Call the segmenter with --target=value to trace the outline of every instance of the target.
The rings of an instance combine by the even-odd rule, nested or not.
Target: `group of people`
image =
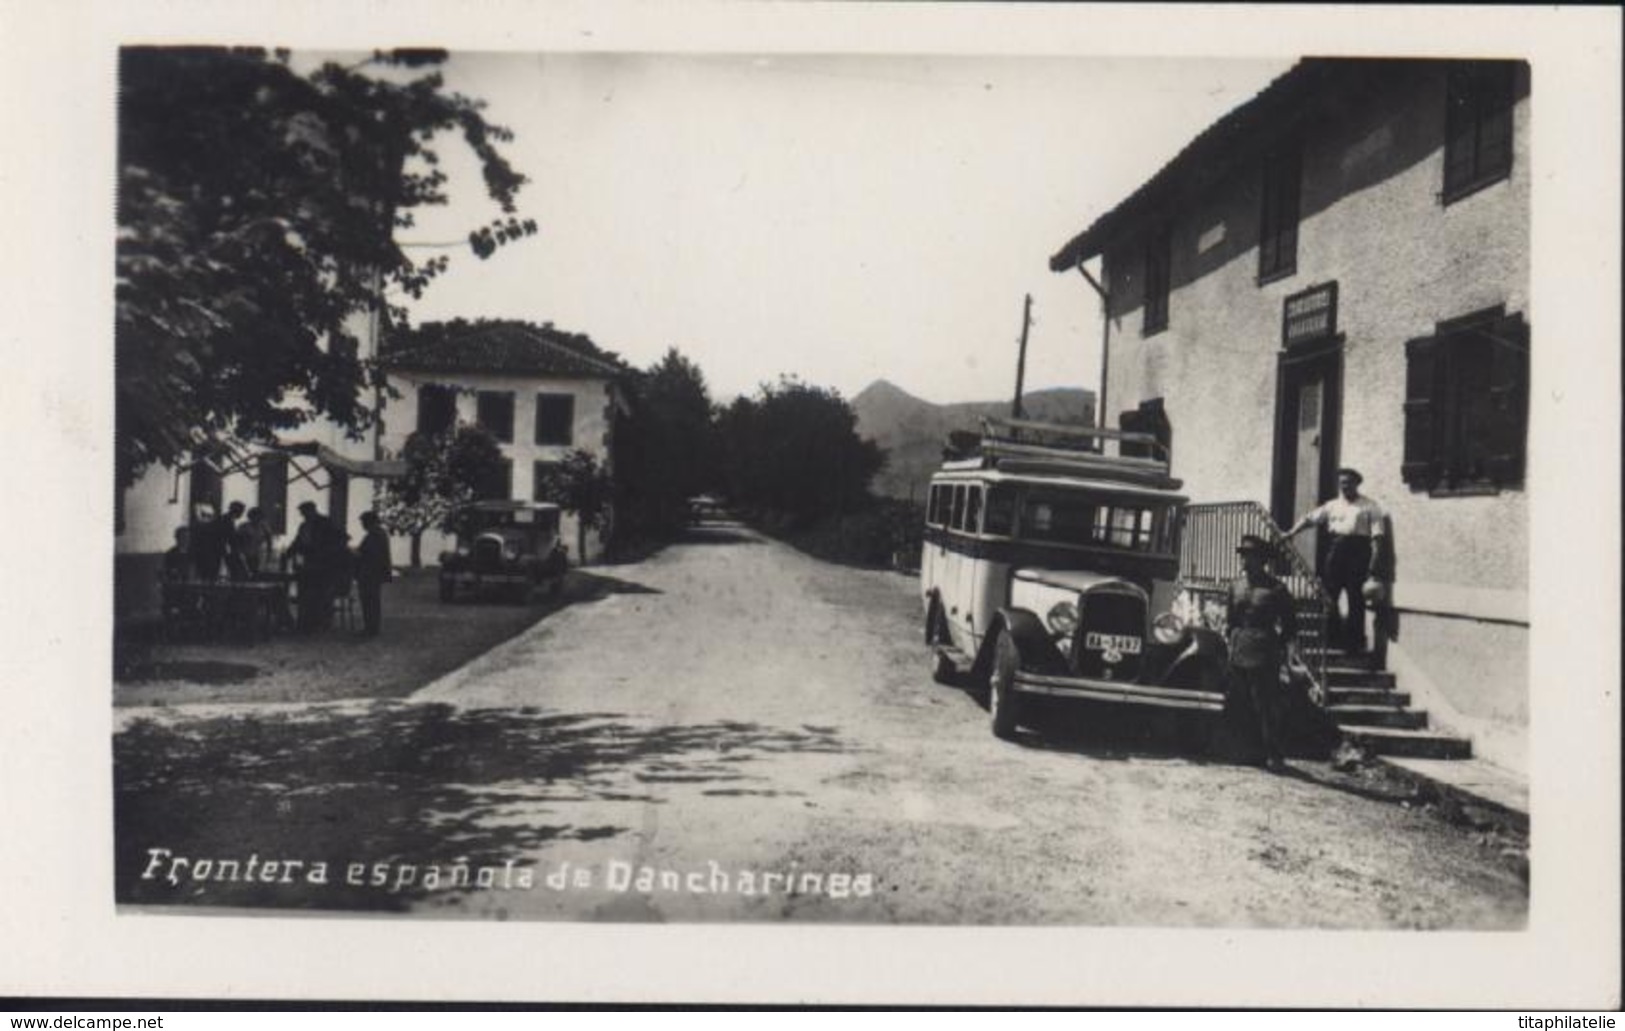
[[[1288,645],[1295,633],[1295,607],[1288,589],[1266,569],[1273,549],[1262,537],[1246,535],[1237,546],[1244,573],[1229,588],[1227,615],[1231,687],[1250,704],[1257,719],[1265,767],[1276,771],[1283,766],[1282,725],[1286,702],[1283,680]],[[1379,504],[1358,492],[1364,478],[1352,467],[1338,470],[1338,495],[1305,515],[1285,533],[1289,539],[1315,526],[1329,535],[1320,577],[1333,603],[1331,645],[1355,654],[1365,651],[1366,591],[1376,560],[1379,574],[1390,568],[1387,535],[1387,518]],[[1340,618],[1336,609],[1346,595],[1345,612]]]
[[[375,637],[381,632],[381,587],[393,576],[389,540],[374,512],[362,513],[363,539],[352,552],[347,534],[308,500],[297,507],[302,520],[293,540],[278,561],[274,552],[275,535],[260,508],[246,509],[242,502],[232,502],[217,519],[202,510],[195,524],[175,529],[174,545],[164,556],[164,574],[166,581],[215,581],[290,580],[296,585],[297,619],[285,612],[280,620],[306,633],[330,629],[335,599],[347,595],[353,582],[357,588],[363,620],[362,637]]]

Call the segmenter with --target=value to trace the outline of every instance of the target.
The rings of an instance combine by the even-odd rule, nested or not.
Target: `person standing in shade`
[[[236,530],[237,547],[250,579],[271,571],[273,534],[261,508],[256,507],[248,510],[245,521]]]
[[[296,580],[298,596],[298,629],[309,632],[326,629],[331,624],[334,580],[339,563],[347,559],[339,530],[318,511],[314,503],[307,501],[297,506],[303,521],[287,553],[288,559],[297,561]]]
[[[1331,643],[1355,654],[1366,651],[1364,584],[1371,573],[1375,551],[1385,544],[1385,515],[1380,504],[1358,492],[1364,477],[1355,469],[1343,468],[1338,471],[1338,495],[1305,515],[1285,535],[1290,538],[1313,525],[1328,532],[1329,540],[1321,579],[1336,609],[1340,595],[1347,594],[1346,612],[1340,628],[1334,620]]]
[[[356,552],[356,579],[363,618],[363,636],[370,637],[377,636],[381,628],[381,585],[392,577],[392,566],[389,541],[374,512],[368,511],[359,516],[365,534]]]
[[[220,534],[221,521],[211,504],[201,503],[194,507],[194,517],[191,529],[190,555],[193,563],[195,579],[204,582],[212,582],[219,579],[225,555],[226,545]]]
[[[1284,585],[1264,568],[1271,548],[1261,537],[1245,535],[1236,549],[1243,563],[1243,575],[1229,586],[1226,624],[1229,648],[1229,673],[1233,688],[1250,702],[1258,722],[1265,768],[1278,772],[1284,765],[1281,725],[1285,704],[1281,673],[1286,655],[1286,644],[1294,625],[1294,602]]]
[[[216,530],[220,538],[222,558],[224,562],[227,576],[233,580],[245,580],[249,578],[250,573],[242,551],[239,545],[239,521],[243,516],[246,506],[241,502],[233,500],[217,523]]]

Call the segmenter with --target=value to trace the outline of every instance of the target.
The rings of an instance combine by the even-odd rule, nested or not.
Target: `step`
[[[1328,686],[1334,686],[1384,688],[1393,688],[1396,683],[1395,675],[1391,672],[1349,667],[1336,664],[1329,664],[1326,671]]]
[[[1465,759],[1471,757],[1471,744],[1469,740],[1435,732],[1390,728],[1355,726],[1345,726],[1340,728],[1347,740],[1377,755],[1440,759]]]
[[[1390,706],[1334,704],[1328,707],[1326,713],[1340,726],[1380,727],[1419,730],[1428,726],[1428,713],[1424,710],[1415,710]]]
[[[1371,687],[1328,687],[1327,692],[1328,705],[1358,705],[1381,706],[1392,708],[1405,708],[1411,703],[1410,693],[1387,688]]]

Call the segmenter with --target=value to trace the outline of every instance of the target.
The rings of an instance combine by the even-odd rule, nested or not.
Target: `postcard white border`
[[[0,994],[308,999],[669,1001],[1444,1007],[1618,1006],[1620,951],[1619,751],[1620,11],[1557,8],[1221,7],[752,3],[716,4],[469,2],[68,2],[50,5],[0,2],[2,188],[7,210],[4,439],[8,581],[0,595],[0,679],[8,705],[0,720],[0,788],[7,800],[0,922]],[[1534,883],[1527,931],[1490,934],[708,925],[499,924],[330,917],[116,916],[112,906],[109,669],[114,60],[118,45],[139,42],[238,42],[326,49],[431,43],[457,49],[1273,56],[1306,54],[1523,55],[1534,63],[1534,307],[1538,314],[1530,491],[1533,534],[1532,802]],[[1056,225],[1057,242],[1080,226]]]

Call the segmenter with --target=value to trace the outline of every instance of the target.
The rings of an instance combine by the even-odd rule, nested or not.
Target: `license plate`
[[[1127,654],[1141,654],[1142,642],[1140,638],[1132,635],[1117,635],[1088,632],[1085,637],[1085,647],[1090,650],[1101,651],[1115,651]]]

